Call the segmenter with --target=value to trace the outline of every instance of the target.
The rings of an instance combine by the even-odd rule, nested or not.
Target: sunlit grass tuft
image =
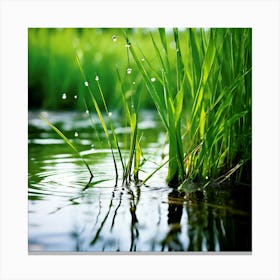
[[[93,107],[97,114],[112,154],[116,175],[116,185],[119,177],[117,159],[121,162],[123,183],[128,184],[132,181],[132,176],[136,183],[141,184],[139,174],[142,163],[141,135],[138,128],[139,117],[143,104],[142,99],[152,101],[165,128],[169,145],[168,159],[164,162],[143,181],[145,182],[167,163],[168,165],[167,183],[171,186],[177,187],[187,182],[202,182],[205,186],[214,181],[220,183],[230,180],[238,182],[250,176],[252,130],[251,126],[252,88],[251,74],[252,66],[252,30],[248,28],[224,28],[197,29],[193,28],[166,30],[160,27],[157,32],[151,30],[144,39],[136,33],[140,30],[135,28],[135,34],[129,30],[117,30],[116,34],[109,36],[110,42],[106,46],[113,51],[114,45],[118,44],[122,46],[122,52],[117,52],[121,61],[120,65],[107,65],[109,73],[114,67],[114,78],[106,76],[106,70],[91,69],[81,53],[77,52],[76,60],[82,79],[79,83],[83,88],[79,94],[81,98],[74,94],[74,99],[82,104],[87,113]],[[130,133],[127,140],[128,152],[123,154],[111,115],[110,106],[115,106],[123,113],[125,125],[130,127]],[[65,141],[75,153],[79,154],[62,132],[48,123]],[[114,87],[110,95],[103,90],[111,80]],[[113,96],[117,96],[118,101],[112,105]],[[64,101],[68,99],[65,94],[61,97]]]
[[[154,63],[145,58],[144,62],[140,57],[146,57],[142,50],[142,46],[138,46],[136,42],[130,40],[130,36],[123,34],[130,45],[129,49],[142,76],[148,91],[155,105],[168,134],[169,144],[169,161],[167,181],[170,185],[177,185],[187,180],[203,181],[216,179],[221,175],[227,179],[231,178],[239,172],[236,178],[237,182],[242,176],[242,168],[245,163],[250,164],[251,154],[251,29],[232,28],[224,29],[186,29],[180,32],[174,27],[172,44],[175,48],[169,48],[165,29],[159,28],[157,40],[154,34],[150,35],[154,50],[154,54],[160,69],[154,67]],[[176,72],[170,71],[175,63]]]

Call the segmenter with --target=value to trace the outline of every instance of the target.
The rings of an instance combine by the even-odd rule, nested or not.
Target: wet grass
[[[136,63],[138,68],[142,75],[149,93],[155,105],[168,134],[169,146],[169,163],[167,182],[172,185],[180,183],[184,180],[185,176],[184,163],[183,146],[181,134],[181,123],[183,100],[184,95],[182,88],[182,84],[184,77],[181,77],[182,65],[181,56],[177,55],[176,60],[177,86],[175,91],[172,91],[171,81],[168,76],[170,76],[170,59],[168,55],[166,40],[166,35],[164,29],[159,30],[161,41],[161,46],[163,50],[163,54],[159,51],[159,47],[156,43],[152,33],[151,35],[151,39],[153,43],[155,52],[162,68],[161,78],[153,69],[149,63],[147,64],[149,69],[146,69],[130,42],[128,36],[125,34],[127,42],[130,46],[129,49]],[[176,46],[179,46],[178,30],[174,28],[174,38]],[[155,87],[153,83],[158,80],[161,85],[159,88]],[[146,71],[150,71],[151,75]]]
[[[191,182],[201,182],[207,185],[212,182],[221,183],[229,180],[239,182],[251,180],[251,125],[252,87],[251,83],[252,59],[251,28],[227,28],[199,29],[191,28],[166,30],[161,27],[157,30],[135,29],[80,30],[68,29],[64,31],[46,29],[29,32],[29,69],[30,79],[34,76],[34,57],[39,54],[33,51],[32,47],[36,36],[42,36],[41,44],[46,44],[42,37],[45,31],[53,34],[50,52],[55,45],[59,48],[53,53],[58,56],[61,48],[58,42],[65,36],[66,43],[71,38],[72,46],[76,37],[76,48],[70,47],[63,52],[66,56],[76,57],[76,64],[65,68],[72,72],[63,73],[71,83],[64,87],[78,95],[68,99],[63,95],[64,103],[76,99],[76,107],[89,112],[89,119],[91,110],[95,110],[98,116],[112,154],[116,173],[116,184],[119,176],[117,160],[121,161],[123,182],[129,184],[133,178],[137,183],[142,162],[141,133],[138,128],[139,110],[151,103],[157,110],[167,133],[168,158],[143,181],[145,182],[163,166],[168,163],[168,172],[166,179],[170,186],[183,188]],[[126,159],[120,148],[119,142],[111,116],[111,109],[116,109],[123,114],[123,121],[130,129],[128,140],[128,155]],[[100,40],[97,44],[90,40],[84,42],[94,59],[86,58],[86,53],[81,50],[82,41],[92,32],[96,32],[94,38]],[[50,80],[52,76],[59,77],[57,71],[64,69],[61,65],[54,71],[49,67]],[[46,87],[57,104],[57,92],[52,96],[56,90]],[[46,107],[51,106],[46,98]],[[62,137],[62,131],[55,131]],[[33,82],[28,85],[33,88]],[[82,36],[76,36],[80,32]],[[73,82],[73,88],[69,85]],[[79,74],[75,73],[78,68]],[[50,83],[55,86],[56,82]]]
[[[244,164],[250,165],[251,153],[251,29],[187,29],[180,32],[174,27],[173,34],[175,48],[172,55],[167,47],[167,41],[164,29],[159,29],[158,41],[154,38],[154,34],[149,34],[154,47],[154,52],[160,66],[160,71],[153,68],[152,63],[147,60],[143,62],[140,57],[144,54],[140,47],[125,34],[126,38],[130,45],[130,51],[144,80],[147,89],[156,107],[168,134],[169,148],[169,164],[167,182],[171,185],[177,185],[182,183],[186,180],[202,181],[215,180],[222,182],[234,176],[237,181],[242,180],[242,175],[247,172],[243,168]],[[176,61],[176,71],[170,71],[171,60]],[[158,88],[154,84],[155,78],[151,77],[157,77]]]

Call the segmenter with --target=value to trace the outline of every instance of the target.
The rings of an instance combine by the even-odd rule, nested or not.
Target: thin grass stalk
[[[113,141],[117,147],[118,152],[121,162],[123,170],[124,170],[124,164],[122,154],[119,146],[119,142],[116,134],[115,131],[110,115],[106,102],[104,96],[102,89],[100,85],[99,79],[98,78],[97,83],[99,92],[102,99],[103,104],[109,121],[111,132],[112,130]]]
[[[79,152],[75,146],[56,126],[55,127],[52,123],[51,124],[47,118],[45,118],[41,113],[40,117],[43,121],[57,133],[65,142],[72,150],[82,161],[88,170],[90,174],[91,178],[93,178],[94,177],[92,172],[88,164],[84,158]]]
[[[158,46],[152,34],[150,33],[155,52],[162,68],[162,79],[158,81],[162,84],[163,96],[151,81],[147,71],[141,62],[133,47],[130,42],[130,51],[144,79],[146,87],[152,98],[165,127],[169,137],[169,158],[170,158],[168,170],[167,182],[172,185],[176,185],[184,180],[185,176],[184,163],[183,149],[181,133],[181,116],[183,100],[183,93],[179,90],[182,83],[182,59],[179,51],[177,55],[177,76],[180,81],[180,86],[178,84],[177,88],[179,92],[172,93],[170,82],[169,64],[169,60],[166,43],[165,33],[163,29],[159,29],[159,32],[161,39],[162,46],[165,51],[165,55],[162,55]],[[175,28],[174,33],[174,38],[176,42],[176,46],[180,48],[177,30]],[[129,41],[126,35],[125,33],[126,41]]]
[[[113,143],[109,134],[109,132],[102,114],[98,104],[89,85],[87,84],[88,91],[89,91],[92,102],[97,113],[103,129],[109,146],[110,148],[113,160],[116,177],[116,183],[117,185],[118,177],[118,170],[114,152],[113,149]],[[78,55],[76,55],[76,60],[81,72],[85,82],[87,82],[87,80],[81,64]]]
[[[83,102],[86,110],[87,115],[88,114],[92,129],[93,129],[96,137],[99,143],[101,142],[100,139],[99,134],[95,126],[95,123],[91,115],[85,99],[86,98],[83,98]]]
[[[122,96],[123,104],[125,111],[125,115],[127,116],[131,130],[130,137],[130,144],[128,160],[126,165],[124,169],[123,183],[130,184],[132,170],[133,160],[134,158],[134,168],[133,172],[135,181],[138,182],[138,173],[140,165],[140,156],[141,150],[139,141],[138,136],[138,121],[140,98],[137,93],[137,89],[131,96],[130,107],[128,101],[126,97],[126,92],[125,92],[123,80],[121,78],[119,70],[117,68],[117,74],[121,87]]]
[[[240,136],[244,135],[244,128],[243,124],[248,117],[245,116],[248,115],[247,104],[250,104],[250,91],[246,91],[244,85],[244,80],[250,70],[242,64],[244,52],[243,49],[249,46],[244,42],[246,37],[240,30],[225,29],[227,30],[215,30],[213,40],[210,37],[206,51],[206,57],[209,50],[211,39],[213,45],[215,45],[216,52],[214,56],[210,72],[205,84],[203,96],[203,103],[199,104],[199,94],[193,105],[193,121],[199,129],[199,137],[204,139],[204,144],[198,156],[198,159],[194,161],[195,168],[192,177],[203,176],[208,173],[215,177],[225,170],[230,170],[235,164],[235,158],[238,151],[236,147],[240,146]],[[198,135],[194,132],[196,140],[193,142],[199,141]],[[207,93],[213,88],[213,92]],[[209,98],[210,102],[206,100]],[[239,65],[237,68],[236,63]]]

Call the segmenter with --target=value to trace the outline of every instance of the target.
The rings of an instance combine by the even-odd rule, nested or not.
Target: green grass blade
[[[214,37],[213,32],[211,32],[209,41],[206,53],[204,59],[201,71],[199,86],[196,95],[193,105],[192,112],[192,116],[194,119],[196,115],[203,102],[203,97],[205,90],[206,83],[208,79],[214,60],[216,52],[216,50],[214,42]]]
[[[40,118],[50,127],[59,135],[72,150],[83,162],[87,168],[91,176],[92,178],[93,176],[93,175],[91,170],[89,166],[85,160],[79,152],[71,141],[55,126],[47,120],[44,116],[40,115]]]
[[[87,86],[89,94],[93,104],[98,116],[100,121],[110,148],[113,160],[116,176],[116,183],[117,185],[118,175],[118,170],[114,152],[113,149],[113,143],[110,136],[106,123],[103,117],[102,113],[98,104],[96,100],[90,87],[91,86]],[[86,82],[87,80],[78,56],[76,56],[76,60],[77,62],[83,77]],[[107,109],[107,113],[109,116],[109,113]]]
[[[163,163],[151,173],[141,182],[140,186],[144,185],[149,179],[163,167],[171,160],[169,159],[167,160]]]

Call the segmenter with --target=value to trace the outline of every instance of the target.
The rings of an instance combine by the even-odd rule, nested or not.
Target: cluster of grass
[[[247,172],[250,180],[251,150],[251,70],[252,62],[251,29],[234,28],[218,29],[167,29],[160,28],[156,31],[149,31],[140,29],[130,30],[114,30],[114,36],[104,36],[112,41],[104,43],[105,54],[112,52],[112,57],[123,58],[116,63],[101,60],[99,68],[92,66],[92,59],[85,59],[85,55],[76,49],[77,63],[73,70],[77,67],[82,74],[78,84],[83,88],[79,90],[81,108],[94,107],[98,115],[112,153],[116,171],[116,178],[118,178],[115,149],[121,162],[123,171],[123,182],[130,183],[132,173],[137,182],[141,156],[140,137],[137,125],[140,108],[150,98],[158,112],[166,131],[169,146],[167,183],[172,186],[178,186],[187,181],[205,181],[210,182],[214,180],[221,182],[230,179],[237,181],[242,181]],[[108,107],[112,105],[123,107],[124,119],[131,129],[128,159],[125,159],[120,149]],[[116,54],[111,42],[118,42],[121,47],[120,53]],[[95,49],[96,43],[89,41],[90,51],[96,56]],[[108,81],[112,82],[114,88],[107,90]],[[102,78],[102,86],[99,80],[99,73]],[[104,114],[109,121],[105,122]],[[108,78],[104,75],[113,75]],[[119,99],[114,101],[114,96]]]
[[[234,175],[238,182],[250,166],[251,150],[251,29],[187,29],[180,32],[174,27],[173,32],[173,43],[175,47],[172,54],[168,46],[168,40],[164,29],[159,29],[158,40],[150,33],[151,40],[160,66],[160,72],[148,61],[143,61],[139,59],[143,54],[141,48],[131,41],[129,35],[125,34],[126,39],[130,45],[130,51],[141,73],[147,89],[165,126],[169,142],[169,164],[167,181],[171,185],[177,185],[182,183],[186,180],[203,181],[213,177],[221,183]],[[176,71],[170,70],[170,63],[176,61]],[[160,87],[155,86],[151,77],[155,77]]]
[[[138,132],[138,121],[140,106],[140,93],[141,83],[136,86],[136,82],[129,82],[135,85],[134,89],[131,89],[131,85],[127,85],[118,68],[116,68],[116,72],[121,89],[124,119],[125,124],[130,126],[130,136],[129,153],[126,159],[120,148],[118,136],[115,132],[115,128],[111,116],[107,102],[104,95],[100,79],[97,74],[94,79],[95,83],[89,83],[89,78],[83,67],[78,54],[76,57],[76,61],[80,71],[83,80],[83,84],[87,91],[90,101],[86,101],[86,95],[80,95],[80,99],[83,100],[84,107],[94,128],[94,123],[91,115],[94,109],[97,114],[107,140],[107,143],[111,151],[115,172],[116,186],[118,183],[119,173],[118,169],[117,158],[120,160],[122,169],[122,182],[127,185],[130,184],[133,174],[133,179],[137,185],[139,181],[138,175],[141,164],[140,159],[141,155],[140,138]],[[94,176],[87,162],[79,152],[75,146],[63,133],[63,132],[51,123],[41,114],[40,116],[42,120],[56,132],[82,161],[90,173],[90,179],[89,184]],[[101,99],[98,103],[97,98]]]

